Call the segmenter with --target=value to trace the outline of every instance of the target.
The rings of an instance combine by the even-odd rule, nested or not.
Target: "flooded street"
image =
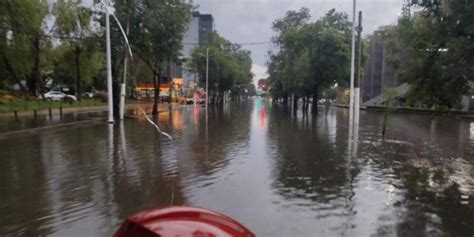
[[[391,114],[385,140],[381,137],[383,113],[362,111],[357,141],[353,143],[348,140],[348,110],[334,107],[326,112],[322,106],[317,117],[299,115],[295,117],[266,100],[256,99],[244,103],[227,105],[219,109],[211,107],[207,120],[204,108],[185,107],[169,112],[160,113],[158,120],[161,128],[172,135],[174,142],[161,135],[137,112],[138,119],[127,119],[122,123],[110,125],[104,123],[70,127],[0,138],[0,235],[36,236],[41,235],[64,236],[111,236],[127,216],[146,209],[184,204],[212,209],[231,216],[261,236],[474,236],[474,120],[406,114]]]

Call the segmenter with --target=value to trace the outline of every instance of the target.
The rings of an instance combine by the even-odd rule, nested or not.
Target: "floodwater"
[[[58,109],[50,115],[46,113],[39,113],[35,118],[32,111],[28,114],[22,114],[15,118],[12,113],[10,116],[6,115],[0,115],[0,133],[5,133],[27,129],[43,127],[48,126],[87,120],[102,118],[107,115],[107,111],[97,112],[84,112],[80,111],[76,112],[66,112],[61,116]]]
[[[41,235],[64,236],[110,236],[127,216],[145,209],[183,204],[208,208],[227,214],[247,226],[259,236],[474,236],[474,120],[406,114],[391,114],[385,140],[381,136],[383,113],[361,111],[360,128],[353,133],[354,141],[349,141],[348,114],[347,109],[333,108],[326,112],[322,107],[317,117],[299,115],[294,117],[265,100],[256,99],[246,103],[232,104],[219,109],[210,108],[207,121],[203,108],[186,107],[160,114],[158,121],[161,128],[173,136],[173,142],[160,135],[141,117],[114,124],[92,124],[0,138],[0,235],[36,236]]]

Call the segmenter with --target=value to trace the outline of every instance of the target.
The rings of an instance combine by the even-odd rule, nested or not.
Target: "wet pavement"
[[[103,123],[23,134],[0,139],[0,235],[110,236],[127,216],[145,209],[183,204],[209,208],[225,213],[246,225],[260,236],[474,236],[474,120],[449,117],[434,117],[422,115],[398,114],[391,115],[385,140],[381,136],[383,113],[361,111],[360,127],[354,143],[348,140],[348,109],[332,108],[326,113],[322,107],[317,117],[299,115],[294,117],[265,100],[257,99],[246,103],[232,104],[219,109],[211,107],[207,120],[203,108],[185,107],[169,112],[160,113],[157,119],[161,128],[173,136],[173,142],[159,135],[143,117],[110,125]],[[131,111],[136,117],[139,111]]]

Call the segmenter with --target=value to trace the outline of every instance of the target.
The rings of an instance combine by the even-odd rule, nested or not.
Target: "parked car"
[[[69,95],[59,91],[51,91],[44,94],[44,99],[50,101],[59,101],[63,100],[67,98],[67,99],[71,99],[71,100],[75,101],[78,99],[73,95]]]

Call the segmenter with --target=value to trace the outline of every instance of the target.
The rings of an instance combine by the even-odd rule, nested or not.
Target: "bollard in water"
[[[63,111],[62,107],[59,107],[60,117],[61,119],[63,116]]]
[[[48,109],[50,120],[52,117],[52,109],[50,108]]]
[[[14,113],[15,118],[18,119],[18,111],[15,110]]]
[[[34,118],[37,119],[37,110],[35,109],[33,110],[34,114]]]

